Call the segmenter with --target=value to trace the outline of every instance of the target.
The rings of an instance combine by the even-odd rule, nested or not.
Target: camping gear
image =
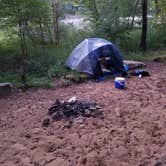
[[[106,58],[107,67],[108,65],[110,70],[110,75],[112,75],[118,73],[120,74],[126,71],[123,65],[123,61],[120,53],[116,46],[110,42],[104,39],[98,38],[88,38],[83,41],[78,45],[76,47],[72,52],[68,58],[65,64],[68,67],[73,70],[76,70],[80,72],[87,73],[91,75],[95,78],[101,77],[104,75],[103,74],[99,58]]]
[[[149,72],[144,70],[136,70],[130,73],[132,76],[139,76],[140,78],[146,76],[150,76]]]
[[[115,88],[120,89],[124,89],[125,85],[125,78],[123,77],[116,77],[114,83]]]
[[[129,66],[126,64],[122,65],[124,66],[126,72],[129,70]]]

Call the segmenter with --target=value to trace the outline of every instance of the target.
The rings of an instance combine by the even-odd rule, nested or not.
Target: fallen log
[[[6,97],[11,93],[11,89],[12,85],[9,83],[0,83],[0,98]]]
[[[128,70],[132,70],[146,67],[146,64],[142,62],[138,61],[124,60],[123,63],[128,66]]]

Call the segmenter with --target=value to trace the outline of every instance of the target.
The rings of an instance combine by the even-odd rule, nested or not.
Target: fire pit
[[[70,122],[79,117],[86,117],[86,118],[90,117],[99,118],[103,118],[103,114],[102,107],[98,106],[95,102],[79,101],[74,97],[73,97],[66,101],[60,101],[57,99],[55,103],[48,109],[47,117],[44,120],[42,124],[43,127],[48,127],[50,123],[55,121],[66,120],[70,121]]]

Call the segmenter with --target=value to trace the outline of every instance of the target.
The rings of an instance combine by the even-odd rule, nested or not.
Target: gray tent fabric
[[[115,45],[114,45],[110,42],[104,39],[98,38],[89,38],[84,40],[79,44],[76,47],[69,56],[65,64],[65,65],[73,70],[78,70],[76,71],[87,73],[91,75],[93,75],[99,57],[103,56],[108,57],[108,56],[112,58],[111,63],[113,63],[109,65],[112,65],[114,67],[117,72],[123,72],[124,70],[122,58],[119,51],[118,50]]]

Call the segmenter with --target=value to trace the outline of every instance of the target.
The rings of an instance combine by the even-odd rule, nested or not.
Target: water
[[[67,25],[70,25],[78,29],[83,29],[87,26],[88,22],[89,21],[85,20],[86,19],[78,15],[67,15],[66,14],[65,19],[64,18],[61,22]]]

